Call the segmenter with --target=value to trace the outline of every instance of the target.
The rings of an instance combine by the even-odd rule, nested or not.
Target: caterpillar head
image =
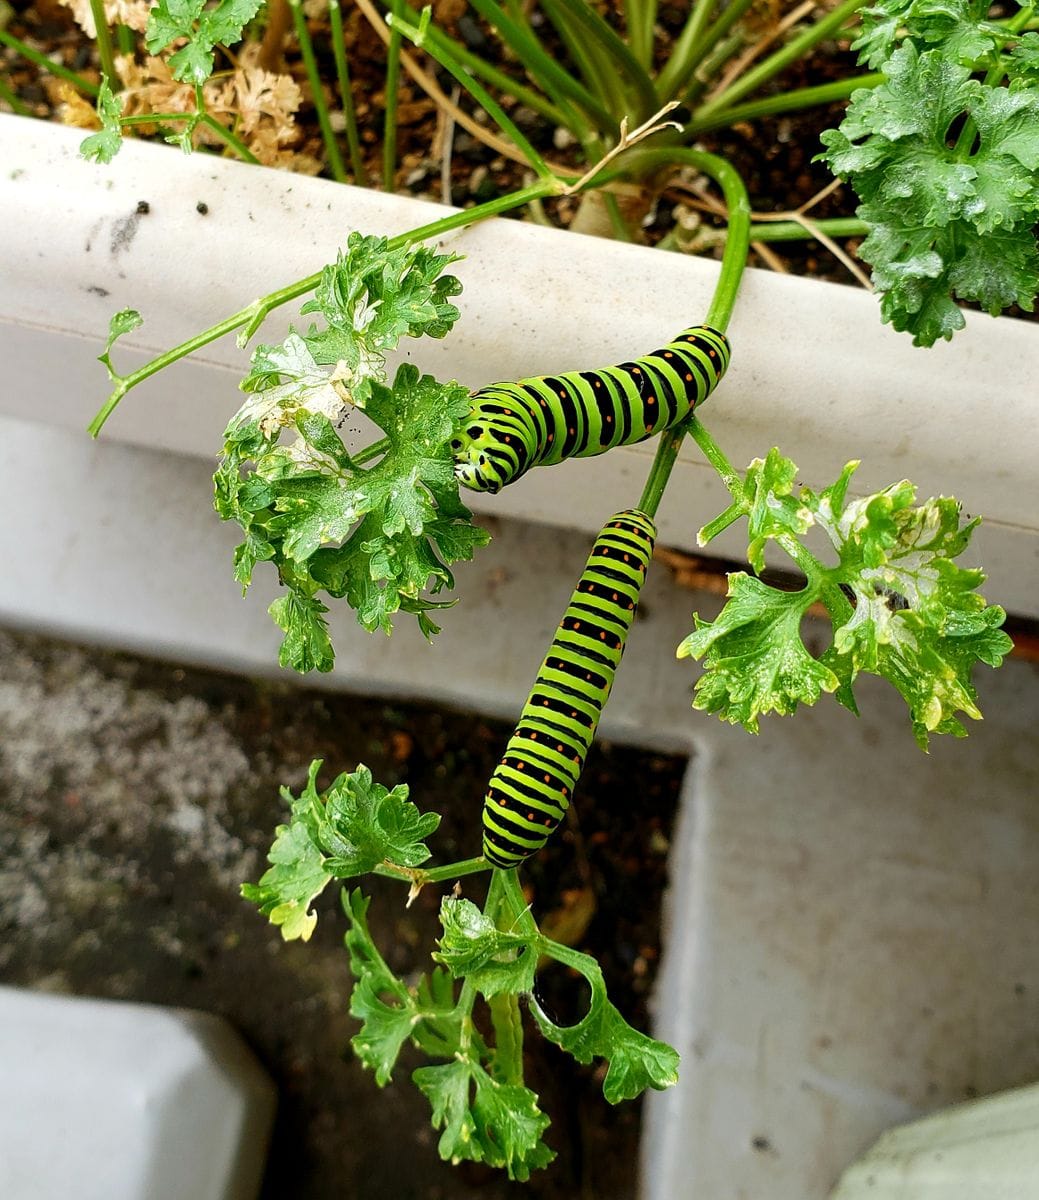
[[[471,490],[497,493],[508,480],[502,477],[499,470],[489,457],[487,451],[492,439],[488,431],[478,424],[471,424],[449,443],[455,461],[454,472],[461,485]]]

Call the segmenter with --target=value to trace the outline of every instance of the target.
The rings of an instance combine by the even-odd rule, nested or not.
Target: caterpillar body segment
[[[612,516],[599,535],[520,716],[520,720],[489,783],[483,806],[483,854],[496,867],[513,868],[540,848],[565,814],[606,703],[634,616],[656,536],[654,522],[639,510],[625,510]]]
[[[536,465],[553,465],[566,458],[598,455],[614,447],[639,442],[678,423],[709,395],[726,371],[730,358],[730,346],[724,334],[707,326],[693,326],[648,356],[596,371],[578,371],[491,385],[474,393],[470,418],[465,430],[451,443],[457,479],[468,489],[495,493]]]

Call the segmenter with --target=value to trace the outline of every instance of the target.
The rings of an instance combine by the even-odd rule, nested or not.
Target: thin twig
[[[455,124],[454,116],[449,112],[443,112],[443,126],[441,136],[441,163],[440,174],[441,200],[443,204],[448,205],[452,204],[451,184],[451,172]],[[461,94],[460,85],[455,84],[452,92],[451,101],[456,107]]]
[[[409,52],[402,49],[400,53],[400,62],[411,77],[433,101],[474,137],[503,156],[527,166],[527,159],[507,141],[499,137],[482,126],[449,99],[429,74],[422,70]],[[357,5],[387,47],[390,42],[390,31],[370,0],[357,0]],[[569,174],[573,173],[565,168],[557,168]]]
[[[777,40],[789,29],[815,9],[816,5],[815,0],[806,0],[780,21],[773,29],[751,45],[737,58],[733,60],[717,83],[704,98],[704,103],[708,103],[728,88],[760,54]]]
[[[667,128],[671,128],[681,131],[682,126],[676,121],[660,121],[661,117],[678,107],[678,102],[672,101],[666,104],[656,113],[628,134],[626,117],[621,119],[618,142],[595,164],[576,181],[564,189],[563,194],[568,195],[576,193],[607,164],[620,154],[644,139]]]
[[[811,237],[820,242],[853,276],[866,289],[873,292],[873,286],[869,278],[843,249],[805,215],[808,211],[842,185],[841,180],[835,179],[797,209],[778,213],[751,212],[752,223],[785,222],[794,222],[802,226]],[[669,181],[668,187],[691,193],[690,206],[727,219],[727,214],[723,204],[713,197],[701,195],[682,179]],[[784,273],[789,273],[788,268],[766,244],[759,242],[752,242],[754,249],[771,269]]]
[[[797,209],[783,213],[752,214],[753,221],[762,222],[772,222],[793,221],[803,227],[809,234],[823,245],[841,263],[867,291],[874,291],[871,280],[842,248],[805,215],[810,209],[841,186],[842,180],[835,179]]]

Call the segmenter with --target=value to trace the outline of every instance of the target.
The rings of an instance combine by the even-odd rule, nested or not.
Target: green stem
[[[135,50],[134,34],[133,30],[123,23],[119,23],[116,27],[116,37],[118,44],[120,56],[128,57],[133,57]]]
[[[593,95],[555,61],[526,24],[509,16],[494,0],[472,0],[472,5],[492,26],[517,56],[531,77],[535,79],[560,107],[569,111],[571,118],[567,123],[572,132],[582,141],[587,128],[586,123],[578,118],[566,103],[569,99],[584,112],[602,134],[616,135],[617,118],[600,104]]]
[[[514,869],[506,870],[495,870],[495,876],[501,878],[501,886],[505,901],[511,911],[513,923],[511,928],[517,929],[524,937],[542,937],[518,881],[518,871]]]
[[[288,0],[292,14],[300,51],[309,83],[312,101],[324,144],[330,171],[337,182],[346,182],[346,174],[339,148],[331,123],[327,105],[325,100],[321,76],[318,68],[301,0]]]
[[[653,61],[654,31],[658,8],[657,0],[624,0],[624,10],[628,39],[632,52],[647,71],[652,67]]]
[[[240,329],[245,329],[239,340],[243,346],[272,311],[310,291],[320,282],[321,271],[272,292],[156,357],[128,375],[116,377],[116,385],[108,399],[87,427],[92,437],[97,437],[108,418],[128,391],[159,371],[225,335]],[[446,217],[390,239],[389,246],[394,249],[419,241],[439,236],[454,229],[471,224],[554,193],[557,189],[553,181],[542,181],[470,209],[455,212]]]
[[[734,102],[755,91],[771,78],[802,57],[812,48],[838,29],[861,6],[861,0],[844,0],[844,2],[813,24],[775,53],[734,81],[732,85],[712,100],[707,102],[694,113],[693,120],[700,121],[724,108],[731,108]]]
[[[627,115],[634,118],[637,125],[654,114],[660,107],[657,90],[652,79],[628,46],[587,0],[552,0],[565,11],[578,39],[590,47],[595,47],[604,72],[607,91],[603,99],[607,101],[622,88],[630,94],[631,106]]]
[[[712,0],[694,0],[691,13],[681,33],[672,48],[668,61],[660,72],[657,83],[658,92],[663,99],[670,100],[679,93],[702,55],[700,48],[704,40],[704,32],[714,7]],[[732,9],[745,9],[754,0],[733,0],[728,7]]]
[[[830,218],[811,222],[811,229],[795,221],[783,222],[766,222],[756,223],[751,226],[749,238],[750,242],[771,242],[805,240],[813,238],[816,230],[830,237],[839,238],[864,236],[869,233],[870,227],[867,223],[856,218]]]
[[[494,1065],[496,1076],[501,1083],[523,1084],[523,1031],[518,996],[513,993],[501,993],[487,999],[495,1035]],[[506,918],[505,889],[502,870],[495,870],[492,876],[484,911],[495,922],[498,929],[509,931],[512,921]],[[534,949],[528,949],[525,953],[534,953]]]
[[[108,26],[103,0],[89,0],[92,15],[96,29],[96,40],[103,73],[107,76],[111,84],[118,79],[116,69],[111,35]]]
[[[860,88],[872,88],[884,82],[886,78],[882,72],[873,72],[822,85],[780,93],[743,104],[716,110],[708,117],[697,116],[684,127],[683,135],[690,138],[719,127],[728,127],[738,122],[798,109],[825,105],[847,97]]]
[[[427,43],[445,48],[459,63],[505,94],[510,95],[557,125],[570,125],[565,111],[540,94],[486,61],[463,44],[451,38],[441,28],[431,24],[425,33]]]
[[[683,72],[683,83],[687,90],[690,85],[693,75],[717,45],[742,18],[753,5],[754,0],[730,0],[716,20],[709,26],[692,50]],[[740,37],[733,42],[734,47],[743,43],[744,38]]]
[[[99,87],[61,64],[53,62],[43,54],[6,31],[0,28],[0,43],[15,51],[33,64],[70,83],[87,96],[96,99],[100,91]]]
[[[24,116],[31,116],[30,110],[26,107],[4,80],[0,77],[0,100],[7,104],[15,115]]]
[[[711,436],[698,417],[694,416],[689,423],[689,432],[707,460],[722,480],[732,496],[738,501],[743,500],[743,477],[732,465],[725,454]]]
[[[329,0],[329,12],[333,53],[346,126],[346,134],[354,182],[359,186],[364,186],[367,181],[361,150],[354,102],[346,54],[340,0]]]
[[[207,112],[200,115],[200,123],[204,125],[225,142],[244,161],[258,166],[259,160],[236,135]]]
[[[708,174],[721,187],[729,215],[728,235],[723,253],[722,265],[704,323],[724,333],[730,319],[749,252],[750,204],[745,185],[735,168],[725,159],[704,152],[687,150],[645,151],[640,159],[650,160],[651,156],[661,156],[658,161],[685,162]],[[639,509],[649,516],[655,516],[678,455],[689,421],[685,421],[662,435],[638,505]]]
[[[400,69],[400,56],[403,31],[398,23],[402,18],[402,0],[390,0],[392,18],[390,22],[390,38],[388,47],[384,88],[384,115],[382,173],[383,190],[389,193],[394,193],[397,152],[397,118]]]
[[[553,181],[555,177],[544,160],[488,91],[454,59],[450,52],[443,47],[427,43],[421,26],[417,28],[409,23],[402,17],[394,14],[391,20],[391,28],[407,37],[417,46],[424,49],[446,69],[457,81],[488,113],[527,160],[540,178]]]
[[[440,882],[451,881],[461,877],[490,869],[490,864],[481,856],[446,864],[442,866],[428,869],[416,868],[406,868],[395,864],[387,863],[380,864],[374,868],[373,873],[380,876],[408,882],[417,887]]]

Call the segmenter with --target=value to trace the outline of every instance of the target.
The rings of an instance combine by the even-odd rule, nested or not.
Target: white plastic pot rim
[[[96,364],[111,313],[124,306],[140,309],[146,324],[117,347],[116,360],[125,370],[332,259],[351,230],[392,235],[445,215],[441,206],[131,141],[108,168],[78,158],[79,131],[0,115],[0,222],[5,268],[0,285],[0,341],[8,372],[0,413],[83,429],[107,393],[104,373]],[[967,328],[950,343],[922,351],[880,322],[876,299],[860,289],[749,270],[729,330],[735,351],[730,370],[704,417],[733,462],[743,465],[775,444],[798,462],[804,482],[823,487],[852,456],[863,461],[855,482],[860,493],[909,476],[925,494],[956,494],[970,513],[985,516],[973,557],[989,570],[988,597],[1015,611],[1039,614],[1034,582],[1039,533],[1034,447],[1039,441],[1039,408],[1034,381],[1039,362],[1039,330],[1024,322],[967,313]],[[461,320],[446,340],[407,342],[403,355],[440,378],[457,378],[473,387],[500,379],[607,363],[638,355],[705,314],[718,263],[499,219],[442,238],[441,246],[466,257],[453,268],[464,283]],[[150,380],[123,400],[103,436],[210,458],[238,401],[235,386],[248,358],[227,338]],[[478,510],[597,530],[607,509],[636,499],[653,453],[651,443],[532,473],[496,498],[473,498]],[[696,529],[725,505],[722,486],[688,446],[659,517],[663,542],[692,548]],[[299,311],[294,304],[274,314],[258,340],[278,340]],[[736,529],[711,546],[716,553],[742,558],[745,548]]]

